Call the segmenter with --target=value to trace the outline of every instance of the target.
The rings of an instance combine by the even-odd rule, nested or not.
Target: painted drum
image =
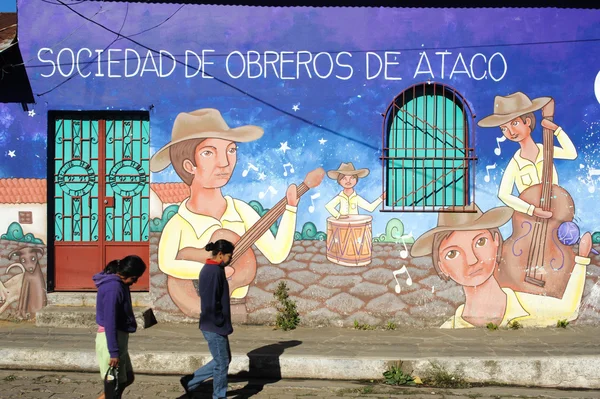
[[[327,220],[327,259],[330,261],[339,265],[352,267],[370,265],[372,258],[372,217],[367,215],[349,215],[348,217],[337,219],[331,216]]]

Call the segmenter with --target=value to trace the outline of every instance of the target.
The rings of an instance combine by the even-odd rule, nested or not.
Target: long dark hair
[[[214,243],[210,242],[205,246],[205,250],[211,252],[213,257],[221,253],[224,255],[228,254],[232,254],[234,250],[234,244],[224,239],[220,239],[215,242]]]
[[[104,269],[104,273],[109,274],[118,274],[126,278],[131,277],[140,277],[144,273],[146,269],[146,265],[142,259],[138,256],[134,255],[129,255],[122,259],[118,260],[114,260],[108,263]]]

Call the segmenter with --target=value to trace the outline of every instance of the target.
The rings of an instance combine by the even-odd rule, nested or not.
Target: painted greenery
[[[162,232],[166,224],[178,211],[179,205],[174,204],[169,206],[163,210],[162,218],[155,218],[151,220],[150,225],[150,232]]]
[[[14,222],[9,225],[6,234],[1,234],[0,238],[5,240],[37,244],[43,244],[43,241],[41,239],[37,238],[31,233],[24,234],[22,227],[18,222]]]
[[[387,222],[386,227],[386,232],[378,237],[374,237],[373,242],[384,243],[403,243],[410,244],[414,243],[414,238],[411,232],[407,235],[404,234],[404,225],[402,221],[396,218],[392,218]]]

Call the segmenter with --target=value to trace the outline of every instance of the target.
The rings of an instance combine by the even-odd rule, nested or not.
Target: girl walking
[[[118,379],[121,395],[125,388],[133,383],[134,375],[128,351],[128,344],[129,334],[136,331],[137,325],[133,311],[129,287],[136,282],[142,276],[146,269],[144,261],[139,256],[131,255],[119,260],[113,260],[105,267],[104,271],[93,276],[93,280],[97,288],[96,319],[98,326],[98,332],[96,338],[96,353],[102,380],[111,366],[118,369]],[[105,399],[104,393],[97,399]]]
[[[205,249],[210,255],[200,273],[199,278],[199,291],[201,302],[201,310],[199,326],[206,341],[213,359],[208,363],[195,371],[193,375],[181,377],[181,383],[186,393],[195,390],[205,381],[211,377],[213,378],[213,399],[226,399],[227,379],[231,355],[228,337],[233,331],[231,322],[230,299],[229,287],[226,275],[225,267],[231,263],[231,258],[235,246],[229,241],[221,239],[215,242],[211,242],[206,245]]]

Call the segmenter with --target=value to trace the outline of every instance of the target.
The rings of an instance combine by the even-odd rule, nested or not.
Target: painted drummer
[[[354,188],[357,183],[359,178],[363,178],[369,175],[370,171],[366,168],[360,169],[356,169],[350,161],[349,163],[341,163],[340,167],[336,170],[331,170],[327,172],[327,176],[332,179],[337,181],[340,186],[344,189],[326,205],[327,211],[335,218],[348,218],[349,215],[359,215],[358,208],[361,208],[371,213],[379,206],[386,197],[385,191],[379,198],[370,203],[357,194]]]

